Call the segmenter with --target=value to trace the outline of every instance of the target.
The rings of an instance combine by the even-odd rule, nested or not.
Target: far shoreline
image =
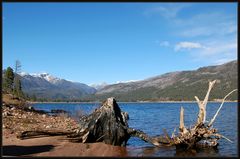
[[[198,103],[195,101],[145,101],[129,102],[118,102],[117,100],[117,103]],[[40,103],[45,104],[52,104],[57,103],[55,104],[61,103],[70,104],[85,103],[103,103],[98,101],[84,102],[42,102],[38,101],[40,102],[36,101],[36,102],[27,101],[27,103],[32,104],[42,104]],[[222,101],[223,100],[219,100],[215,101],[207,101],[210,103],[221,103]],[[236,103],[239,101],[235,100],[233,101],[223,101],[226,103],[234,103],[232,102]]]

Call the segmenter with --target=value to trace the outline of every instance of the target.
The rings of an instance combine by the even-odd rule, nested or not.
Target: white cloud
[[[185,49],[189,50],[194,49],[204,48],[205,47],[200,44],[201,43],[191,42],[178,42],[180,43],[176,44],[175,49],[175,51],[179,51]]]
[[[170,43],[168,41],[163,41],[159,43],[161,47],[162,46],[166,47],[170,46]]]
[[[212,39],[204,41],[201,42],[201,45],[198,45],[194,46],[199,48],[197,49],[189,49],[187,53],[190,55],[192,60],[195,61],[204,61],[208,63],[215,64],[222,64],[229,61],[237,59],[237,40],[232,40],[232,38],[227,39],[225,38],[221,39]]]

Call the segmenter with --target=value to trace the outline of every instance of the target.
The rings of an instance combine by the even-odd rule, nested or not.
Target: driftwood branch
[[[61,131],[63,132],[57,131],[42,130],[39,130],[35,131],[25,131],[17,135],[17,138],[21,139],[25,139],[37,137],[48,136],[58,136],[67,135],[71,135],[75,133],[73,132],[67,132]]]
[[[196,126],[197,125],[201,123],[205,123],[206,119],[206,107],[208,100],[210,92],[211,91],[213,87],[216,82],[216,80],[212,81],[210,81],[209,84],[208,90],[205,97],[203,101],[200,101],[198,97],[196,95],[195,98],[198,104],[199,108],[199,112],[197,122]]]
[[[182,134],[186,134],[184,133],[188,132],[184,125],[184,109],[185,108],[181,107],[180,114],[180,122],[179,129]]]
[[[171,137],[172,138],[176,137],[175,136],[176,127],[175,127]]]
[[[143,140],[143,141],[148,142],[156,146],[160,146],[160,142],[157,140],[148,136],[147,134],[140,130],[137,130],[132,128],[128,128],[128,130],[127,130],[130,135],[130,136],[135,137],[137,137]]]
[[[220,106],[214,116],[211,120],[208,125],[208,127],[212,126],[212,125],[216,118],[218,114],[224,103],[226,98],[234,92],[238,90],[236,89],[235,89],[229,93],[224,97],[222,102]]]
[[[226,137],[222,135],[221,136],[221,137],[232,143],[234,142],[232,141]]]
[[[223,138],[229,141],[229,142],[233,142],[232,141],[224,136],[217,133],[217,129],[211,128],[210,128],[215,119],[219,112],[225,100],[229,95],[235,91],[236,91],[236,89],[227,94],[224,98],[221,105],[217,111],[213,118],[208,125],[205,125],[206,119],[206,107],[210,93],[216,81],[217,80],[213,80],[215,81],[209,82],[209,87],[204,100],[200,101],[198,97],[196,95],[195,98],[199,107],[199,111],[198,118],[197,122],[193,128],[187,129],[186,128],[184,124],[184,110],[181,106],[180,115],[180,124],[179,128],[180,132],[178,136],[174,137],[174,142],[177,148],[179,147],[188,149],[201,146],[199,147],[214,147],[218,145],[217,141],[221,138]]]

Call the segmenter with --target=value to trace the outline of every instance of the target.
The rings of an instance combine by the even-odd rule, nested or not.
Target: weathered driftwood
[[[172,140],[174,140],[174,145],[178,148],[183,148],[187,149],[199,147],[215,147],[219,144],[218,143],[217,141],[221,138],[225,138],[227,140],[231,142],[231,140],[230,140],[224,136],[217,133],[217,129],[211,127],[223,104],[225,99],[232,93],[237,90],[234,90],[229,93],[224,97],[221,105],[212,119],[207,125],[206,121],[206,107],[211,89],[212,89],[216,81],[216,80],[209,82],[209,87],[204,100],[202,101],[201,102],[197,96],[195,96],[195,100],[196,99],[198,104],[199,110],[197,121],[194,127],[190,129],[191,128],[187,129],[184,125],[184,110],[181,106],[180,116],[179,135],[175,137],[175,135],[173,135]]]
[[[41,130],[36,130],[34,131],[25,131],[17,135],[17,138],[22,139],[34,138],[38,137],[49,136],[58,136],[67,135],[71,135],[75,133],[73,132],[57,131]]]

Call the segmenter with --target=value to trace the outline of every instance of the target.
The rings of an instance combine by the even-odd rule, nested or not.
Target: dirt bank
[[[55,131],[60,131],[71,132],[79,128],[78,122],[68,117],[63,114],[56,116],[51,116],[43,112],[39,112],[34,110],[31,106],[25,104],[23,100],[14,98],[11,94],[3,94],[2,113],[3,123],[2,132],[3,156],[64,156],[127,156],[127,151],[125,147],[113,146],[102,143],[85,144],[81,143],[75,143],[70,141],[66,136],[62,136],[46,137],[26,139],[22,140],[17,138],[20,133],[24,131],[46,130]]]
[[[70,142],[65,136],[45,137],[37,138],[22,140],[18,139],[13,135],[7,137],[6,134],[3,138],[3,155],[6,156],[58,156],[56,157],[67,156],[105,156],[120,157],[127,156],[127,151],[125,147],[113,146],[102,143],[93,143],[89,144],[77,143]]]

